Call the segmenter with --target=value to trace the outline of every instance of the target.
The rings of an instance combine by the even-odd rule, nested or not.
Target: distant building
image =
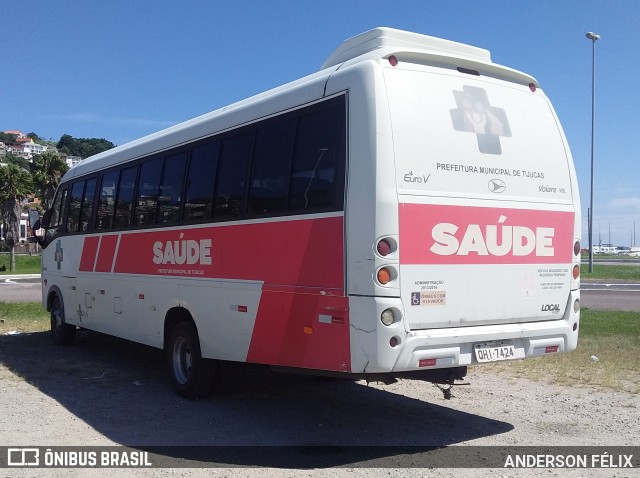
[[[21,131],[15,130],[4,130],[3,133],[17,136],[18,139],[27,137]]]
[[[23,146],[23,150],[25,154],[30,158],[34,155],[44,154],[43,153],[48,150],[47,146],[36,143],[30,138],[19,138],[15,143]]]
[[[613,245],[614,244],[597,244],[593,246],[593,250],[594,254],[618,254],[618,247]]]
[[[67,156],[64,158],[69,168],[70,168],[76,165],[81,161],[83,160],[83,158],[78,156]]]
[[[23,157],[29,159],[31,158],[31,153],[29,149],[27,147],[26,151],[24,145],[13,144],[15,145],[10,145],[5,148],[6,152],[18,157]]]
[[[17,137],[14,144],[5,144],[0,141],[0,155],[4,155],[8,153],[31,160],[33,156],[42,154],[50,150],[57,151],[55,147],[47,146],[34,142],[33,139],[28,137],[18,130],[8,130],[3,133],[14,135]]]

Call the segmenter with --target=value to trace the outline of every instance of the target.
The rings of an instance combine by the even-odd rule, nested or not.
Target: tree
[[[30,164],[29,159],[24,157],[15,155],[11,153],[6,153],[3,161],[9,164],[14,164],[22,169],[29,170]]]
[[[29,132],[26,136],[31,139],[36,143],[41,141],[41,139],[36,133],[32,132],[30,134]]]
[[[72,155],[71,151],[74,146],[74,138],[67,134],[63,134],[56,146],[56,148],[61,152],[65,154]]]
[[[74,138],[66,133],[60,139],[56,146],[59,151],[64,154],[86,158],[112,148],[116,146],[111,142],[101,138]]]
[[[10,270],[15,271],[15,244],[19,242],[20,234],[20,219],[22,210],[21,203],[32,191],[32,179],[30,173],[13,164],[9,164],[0,168],[0,212],[5,228],[5,243],[11,248]]]
[[[2,142],[5,144],[14,144],[17,138],[17,135],[8,133],[0,132],[0,142]]]
[[[64,173],[68,170],[68,166],[59,154],[55,152],[47,151],[42,154],[33,156],[32,169],[33,181],[36,193],[41,200],[45,210],[50,208],[57,187]]]

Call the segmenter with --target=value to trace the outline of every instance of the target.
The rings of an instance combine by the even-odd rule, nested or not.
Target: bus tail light
[[[576,264],[573,268],[573,277],[574,279],[578,279],[580,275],[580,266]]]
[[[575,313],[578,313],[580,310],[580,301],[581,300],[577,299],[574,301],[573,308]]]
[[[581,246],[580,241],[576,241],[574,245],[574,254],[575,256],[579,256],[581,251]]]
[[[379,269],[377,273],[377,279],[380,284],[385,285],[391,280],[391,272],[388,267],[384,267],[380,269]]]
[[[380,255],[384,257],[388,255],[391,251],[391,246],[388,240],[384,239],[383,239],[378,242],[376,247],[377,251]]]
[[[398,249],[398,243],[394,238],[390,237],[383,237],[378,240],[375,244],[375,251],[378,255],[382,257],[386,257],[391,254],[395,254]]]
[[[395,55],[391,55],[388,59],[389,62],[392,67],[393,67],[397,66],[398,62],[397,58]]]
[[[557,345],[553,345],[555,346],[547,346],[545,349],[545,354],[552,353],[557,353],[559,349],[559,346]]]

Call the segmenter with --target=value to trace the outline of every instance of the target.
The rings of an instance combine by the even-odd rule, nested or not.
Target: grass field
[[[640,282],[640,265],[636,264],[618,264],[614,265],[606,264],[593,264],[593,272],[589,273],[588,270],[588,264],[581,264],[581,280],[587,280],[591,279],[596,280],[613,280],[625,282]]]
[[[49,329],[49,316],[48,312],[44,310],[39,302],[33,302],[11,303],[0,302],[0,336],[9,332],[23,332],[21,333],[44,331]]]
[[[543,380],[572,386],[593,385],[640,394],[640,312],[627,312],[597,311],[586,309],[581,312],[580,338],[577,350],[573,352],[520,361],[504,362],[481,366],[483,370],[492,370],[498,373],[508,373],[536,380]],[[49,330],[49,316],[39,303],[0,303],[0,334],[39,332]]]
[[[497,363],[487,366],[499,371],[509,371],[516,375],[536,380],[546,380],[551,382],[569,385],[593,385],[640,394],[640,312],[598,311],[583,308],[581,315],[578,348],[574,352],[543,357],[529,360]]]
[[[10,254],[4,253],[0,255],[0,275],[17,274],[37,274],[41,272],[41,259],[40,255],[31,255],[16,254],[15,257],[16,270],[13,272],[10,271]]]

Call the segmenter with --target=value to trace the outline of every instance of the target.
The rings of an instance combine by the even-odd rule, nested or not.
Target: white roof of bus
[[[425,35],[384,27],[379,27],[353,37],[343,42],[323,64],[322,69],[337,65],[356,57],[378,49],[392,49],[396,51],[400,50],[466,59],[488,63],[492,61],[488,50],[464,44]]]

